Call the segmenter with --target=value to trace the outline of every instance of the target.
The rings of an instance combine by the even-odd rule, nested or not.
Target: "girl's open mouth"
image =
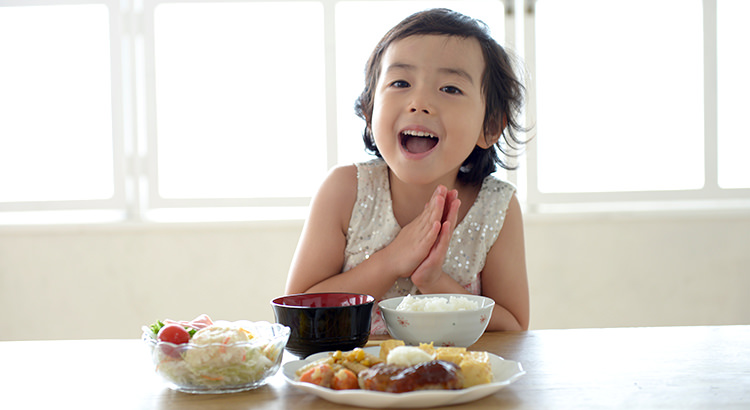
[[[427,132],[411,130],[405,130],[400,133],[401,144],[405,151],[410,153],[417,154],[428,152],[434,148],[439,143],[439,138]]]

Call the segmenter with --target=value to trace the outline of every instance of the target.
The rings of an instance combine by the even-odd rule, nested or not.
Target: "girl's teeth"
[[[428,137],[433,138],[435,137],[431,134],[426,132],[420,131],[419,131],[408,130],[404,131],[404,134],[412,136],[421,137]]]
[[[427,132],[411,130],[402,131],[401,143],[406,151],[412,153],[424,153],[433,149],[438,143],[438,138]]]

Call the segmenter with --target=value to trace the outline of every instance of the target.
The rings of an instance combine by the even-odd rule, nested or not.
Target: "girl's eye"
[[[462,91],[459,89],[453,86],[446,86],[441,88],[441,91],[445,92],[449,94],[454,94],[458,95],[462,94]]]
[[[410,86],[409,83],[403,80],[398,80],[391,83],[392,88],[393,87],[400,88],[407,88]]]

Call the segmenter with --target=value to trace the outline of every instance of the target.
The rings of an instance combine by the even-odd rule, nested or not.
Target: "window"
[[[703,101],[702,30],[700,1],[586,1],[564,2],[539,0],[536,9],[537,90],[538,102],[538,187],[541,192],[590,192],[697,189],[703,185]],[[679,6],[679,18],[669,18]],[[670,19],[670,30],[664,30],[664,23]]]
[[[154,71],[155,111],[156,127],[149,132],[149,153],[154,165],[149,180],[155,183],[149,198],[157,205],[179,204],[179,200],[194,199],[309,197],[326,171],[326,116],[323,8],[319,2],[276,2],[174,3],[150,2],[144,13],[153,19],[153,47],[152,63],[147,66]]]
[[[0,102],[0,202],[21,209],[35,208],[45,201],[105,201],[122,195],[122,174],[115,164],[115,146],[120,144],[121,134],[114,127],[119,119],[113,109],[113,89],[118,88],[113,80],[120,70],[112,65],[111,56],[118,54],[111,47],[109,9],[101,3],[59,6],[0,7]]]
[[[23,1],[0,6],[0,50],[5,60],[18,63],[2,65],[0,103],[7,119],[0,124],[0,184],[0,223],[25,222],[28,210],[116,211],[103,218],[172,220],[193,218],[222,219],[265,217],[274,210],[303,208],[331,165],[367,158],[361,144],[362,125],[353,112],[353,103],[362,86],[362,72],[370,50],[388,28],[410,13],[429,7],[451,7],[488,20],[499,39],[504,38],[504,10],[502,1],[310,1],[218,1],[214,2],[157,0],[60,2],[39,0],[34,7]],[[29,219],[38,221],[42,213],[36,213]]]
[[[55,221],[201,220],[300,217],[321,179],[333,165],[366,159],[361,138],[364,122],[354,115],[353,104],[362,87],[364,65],[373,47],[385,31],[408,14],[429,7],[448,7],[486,21],[497,39],[524,61],[530,78],[527,116],[534,136],[519,172],[511,174],[531,212],[553,210],[564,204],[625,204],[624,209],[634,209],[635,204],[744,201],[750,198],[750,166],[741,156],[750,148],[747,128],[740,123],[747,108],[749,59],[741,40],[750,35],[740,16],[749,14],[746,0],[475,0],[471,1],[233,0],[208,2],[193,0],[8,0],[0,4],[0,204],[0,224]]]
[[[529,204],[537,210],[574,209],[560,204],[617,204],[623,209],[636,209],[638,203],[684,205],[688,202],[717,205],[718,201],[749,196],[750,167],[737,156],[747,144],[747,131],[739,125],[740,112],[749,108],[740,96],[748,92],[746,77],[748,58],[740,41],[749,31],[738,19],[747,8],[746,2],[726,0],[710,1],[690,0],[580,0],[570,1],[536,0],[528,11],[533,15],[533,25],[527,28],[527,58],[535,75],[534,100],[530,108],[537,135],[529,156]],[[733,192],[723,188],[741,188]]]
[[[750,15],[750,2],[739,0],[719,0],[717,6],[717,53],[718,103],[718,173],[719,185],[723,188],[750,188],[750,163],[746,158],[746,153],[750,152],[750,129],[743,120],[750,107],[747,97],[750,93],[750,77],[746,74],[750,72],[750,54],[743,49],[744,39],[750,38],[750,28],[743,17]]]

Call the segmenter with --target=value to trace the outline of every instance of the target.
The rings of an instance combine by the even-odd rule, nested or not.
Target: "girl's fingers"
[[[443,194],[441,194],[441,188],[446,189],[441,185],[439,185],[433,192],[432,196],[431,196],[429,201],[425,204],[425,209],[429,207],[434,204],[435,199],[439,196],[446,196]]]
[[[429,225],[434,221],[438,221],[442,222],[446,201],[447,188],[441,185],[439,185],[435,190],[431,198],[425,206],[422,216],[426,218],[425,223]]]
[[[456,190],[452,190],[446,194],[445,203],[444,207],[441,222],[451,221],[452,226],[456,227],[456,221],[458,213],[458,209],[460,205],[460,201],[458,198],[458,193]]]

